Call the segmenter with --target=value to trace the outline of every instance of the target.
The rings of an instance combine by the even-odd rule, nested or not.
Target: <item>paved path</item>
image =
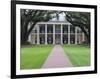
[[[55,45],[50,55],[49,55],[42,68],[54,68],[67,67],[71,67],[72,65],[67,56],[68,55],[65,55],[64,51],[61,45]]]

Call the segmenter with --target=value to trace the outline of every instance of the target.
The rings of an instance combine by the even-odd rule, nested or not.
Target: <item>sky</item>
[[[59,20],[56,19],[58,18],[54,18],[51,20],[49,21],[66,21],[65,16],[65,14],[64,13],[60,13],[59,16]]]

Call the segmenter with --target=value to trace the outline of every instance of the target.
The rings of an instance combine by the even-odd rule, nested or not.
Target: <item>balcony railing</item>
[[[48,33],[53,33],[53,31],[48,31]]]
[[[61,33],[61,30],[55,30],[55,33]]]
[[[39,32],[41,33],[45,33],[45,31],[43,30],[41,31]]]
[[[63,33],[69,33],[67,31],[63,31]]]

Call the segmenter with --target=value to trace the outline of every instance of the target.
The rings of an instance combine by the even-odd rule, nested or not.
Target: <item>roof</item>
[[[72,24],[66,21],[49,21],[47,22],[39,22],[36,24],[65,24],[69,25]]]

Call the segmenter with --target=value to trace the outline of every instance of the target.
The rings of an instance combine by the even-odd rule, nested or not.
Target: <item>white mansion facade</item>
[[[32,44],[80,44],[84,42],[85,40],[85,36],[83,32],[78,28],[80,27],[75,27],[71,25],[71,24],[67,22],[62,22],[64,21],[60,22],[61,21],[55,22],[56,21],[52,22],[54,21],[50,21],[46,22],[38,22],[35,26],[31,33],[30,33],[28,41]]]

